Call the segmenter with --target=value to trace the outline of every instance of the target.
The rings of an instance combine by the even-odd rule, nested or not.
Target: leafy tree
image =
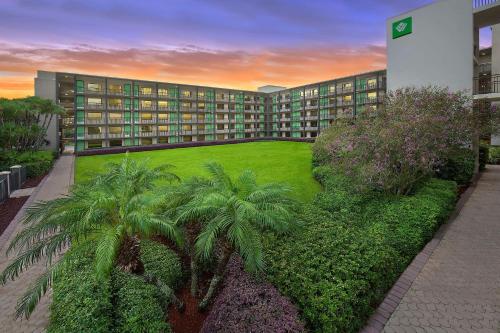
[[[38,202],[28,208],[23,222],[28,226],[14,238],[7,251],[19,250],[18,256],[0,275],[1,284],[14,279],[31,265],[43,259],[47,262],[48,269],[28,290],[19,302],[17,308],[17,316],[24,315],[28,318],[40,299],[51,285],[53,280],[65,267],[65,257],[55,260],[69,246],[90,238],[96,243],[96,273],[99,278],[108,278],[112,269],[115,265],[123,271],[143,275],[144,269],[140,257],[140,238],[160,234],[181,244],[180,234],[174,222],[166,217],[156,213],[155,208],[157,197],[151,193],[155,182],[161,179],[172,181],[178,180],[177,176],[169,171],[170,165],[151,169],[147,167],[147,161],[139,162],[132,160],[127,154],[121,162],[109,164],[106,174],[99,175],[87,183],[74,186],[67,196],[45,202]],[[154,284],[179,306],[182,306],[171,290],[155,277],[147,275],[143,276],[145,280]]]
[[[8,100],[10,99],[0,98],[0,141],[2,150],[13,150],[17,151],[38,150],[44,143],[47,130],[55,116],[65,113],[64,109],[49,99],[44,99],[35,96],[30,97]]]
[[[204,309],[210,301],[217,287],[223,276],[226,265],[232,253],[237,252],[241,255],[247,270],[254,272],[264,269],[264,264],[261,240],[261,233],[266,230],[278,232],[285,232],[291,227],[295,217],[294,208],[298,205],[289,197],[290,189],[282,184],[274,184],[258,185],[254,173],[249,170],[244,171],[234,182],[219,163],[208,163],[206,167],[211,176],[207,187],[205,182],[194,194],[190,200],[179,208],[178,212],[180,220],[201,222],[201,230],[195,242],[196,256],[203,260],[216,257],[217,264],[208,290],[199,305],[200,309]]]

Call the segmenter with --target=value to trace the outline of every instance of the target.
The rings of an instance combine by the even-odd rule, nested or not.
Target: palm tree
[[[196,240],[196,254],[201,260],[206,260],[214,256],[215,250],[219,253],[215,270],[208,290],[199,305],[199,309],[204,309],[210,301],[218,284],[222,280],[225,268],[230,257],[234,252],[238,252],[243,259],[246,269],[253,272],[262,270],[264,266],[263,254],[261,240],[261,233],[266,230],[281,232],[288,231],[294,220],[297,203],[289,197],[290,189],[283,185],[275,183],[257,186],[255,174],[249,170],[244,171],[234,182],[225,171],[222,166],[216,163],[210,163],[205,166],[211,176],[209,182],[211,186],[205,186],[196,192],[191,200],[179,209],[179,220],[201,221],[202,229]]]
[[[161,234],[179,243],[181,242],[180,234],[175,222],[159,214],[153,209],[158,198],[150,193],[156,181],[163,179],[170,181],[179,180],[176,175],[167,170],[172,166],[166,165],[151,169],[147,167],[147,161],[137,162],[131,159],[127,153],[121,162],[107,165],[107,174],[99,175],[89,182],[74,186],[68,195],[54,200],[38,202],[28,208],[23,222],[28,226],[17,235],[9,246],[8,251],[18,250],[18,257],[0,274],[0,283],[4,284],[9,280],[13,280],[31,265],[45,258],[47,263],[47,270],[28,290],[17,305],[17,317],[23,315],[28,318],[59,272],[64,268],[65,260],[64,256],[58,261],[53,260],[65,251],[70,245],[89,238],[96,242],[96,253],[95,264],[98,278],[107,278],[115,265],[125,271],[143,275],[143,266],[140,260],[140,237],[147,237],[157,234]],[[144,278],[165,290],[177,305],[181,305],[170,290],[158,280],[146,274]]]

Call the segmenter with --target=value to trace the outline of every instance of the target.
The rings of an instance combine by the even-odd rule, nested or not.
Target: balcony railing
[[[500,93],[500,74],[494,74],[496,75],[486,76],[474,79],[474,86],[473,88],[474,94],[478,95],[485,94]]]
[[[491,5],[496,3],[500,2],[499,0],[473,0],[473,8],[478,8]]]

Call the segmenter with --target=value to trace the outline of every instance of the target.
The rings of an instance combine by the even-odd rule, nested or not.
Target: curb
[[[359,331],[361,333],[378,333],[382,332],[385,326],[410,288],[424,266],[432,255],[434,251],[439,245],[451,224],[456,220],[465,204],[469,199],[476,188],[479,180],[484,172],[480,172],[474,176],[470,186],[461,196],[457,202],[453,211],[448,218],[447,222],[442,224],[434,236],[426,245],[422,250],[412,261],[385,296],[384,300],[380,303],[378,307],[368,320],[364,328]]]

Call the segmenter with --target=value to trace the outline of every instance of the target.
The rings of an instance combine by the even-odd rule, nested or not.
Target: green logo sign
[[[393,39],[397,39],[398,38],[412,33],[412,17],[407,17],[407,18],[397,21],[392,24],[392,35]]]

